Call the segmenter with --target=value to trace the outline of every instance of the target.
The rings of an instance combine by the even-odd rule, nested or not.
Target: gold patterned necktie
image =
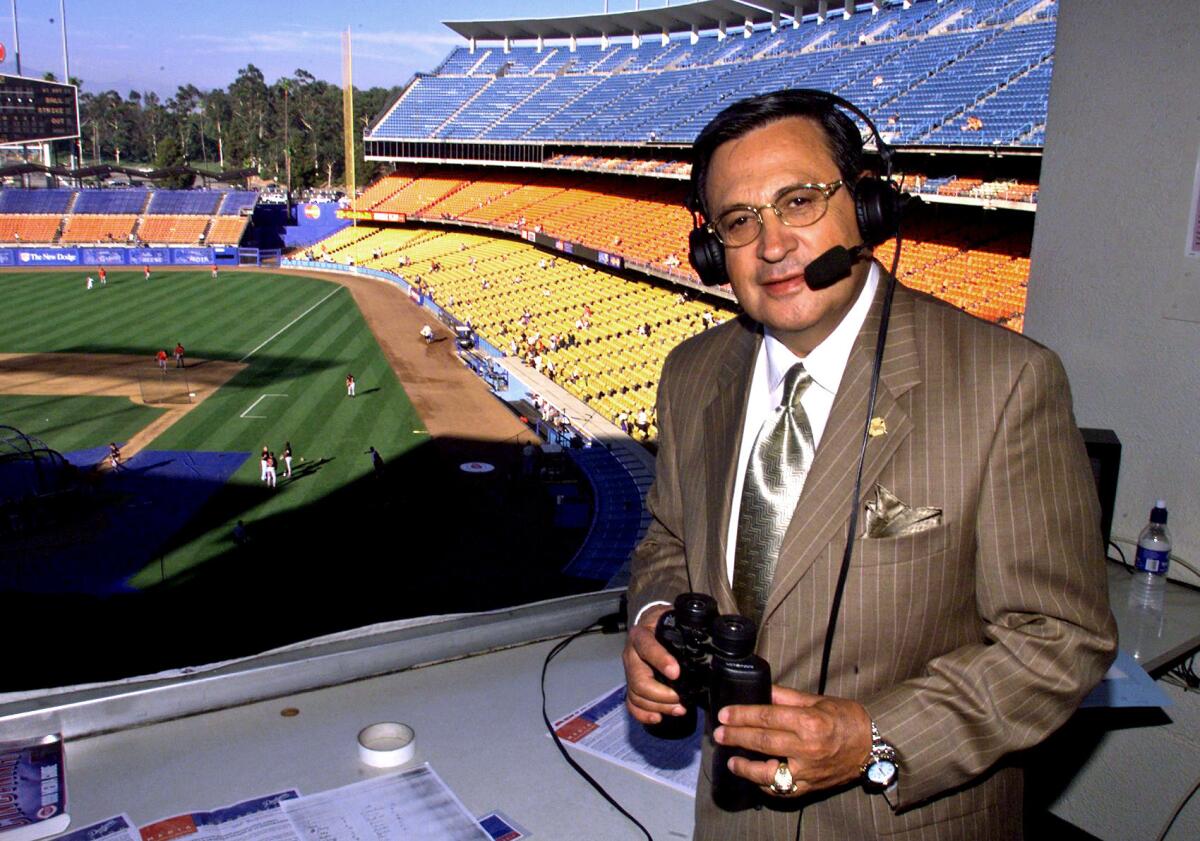
[[[788,370],[784,378],[782,402],[764,422],[755,440],[745,474],[741,499],[735,550],[733,592],[741,613],[759,623],[771,584],[781,543],[798,501],[814,454],[814,438],[808,418],[800,402],[801,395],[813,380],[801,362]]]

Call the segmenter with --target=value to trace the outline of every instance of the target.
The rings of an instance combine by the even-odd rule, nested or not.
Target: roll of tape
[[[364,764],[378,768],[389,768],[401,765],[411,760],[415,754],[415,732],[410,726],[396,722],[382,722],[367,726],[358,733],[359,758]]]

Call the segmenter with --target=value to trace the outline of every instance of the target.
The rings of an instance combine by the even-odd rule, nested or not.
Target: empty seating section
[[[109,215],[76,213],[68,216],[65,228],[60,239],[64,243],[124,243],[129,242],[138,218],[135,214]]]
[[[487,78],[468,78],[419,76],[401,98],[406,107],[402,110],[392,109],[377,128],[392,137],[430,137],[435,130],[471,98],[480,91],[487,82]]]
[[[415,214],[468,183],[462,179],[435,177],[428,177],[412,180],[371,209],[375,210],[411,214]]]
[[[224,216],[232,216],[252,212],[258,200],[258,193],[250,191],[227,191],[219,207],[218,214]]]
[[[250,221],[248,217],[222,215],[215,218],[206,238],[206,245],[239,245]]]
[[[153,215],[184,216],[209,216],[215,214],[223,196],[223,192],[208,190],[157,190],[152,193],[146,214]]]
[[[0,214],[52,214],[60,216],[67,212],[75,191],[62,189],[27,190],[23,189],[0,189]]]
[[[12,189],[0,191],[0,242],[131,243],[135,241],[178,244],[238,244],[244,234],[259,196],[253,191],[102,189],[48,189],[28,190]]]
[[[403,175],[389,176],[372,186],[370,193],[393,196],[375,207],[360,202],[360,207],[381,210],[400,210],[415,218],[452,219],[508,227],[527,227],[613,253],[662,270],[673,270],[686,263],[686,237],[691,224],[690,215],[681,207],[682,187],[674,182],[586,186],[555,176],[531,174],[524,183],[480,175],[475,181],[441,178],[408,179]],[[392,192],[393,184],[405,184],[400,192]]]
[[[138,227],[137,234],[139,240],[152,244],[198,244],[204,241],[202,238],[211,220],[208,216],[155,216],[147,215]]]
[[[71,213],[76,214],[138,215],[144,212],[149,194],[147,190],[80,190]]]
[[[354,206],[360,209],[371,208],[383,209],[380,206],[383,201],[411,182],[412,178],[386,178],[375,182],[366,188],[356,200]]]
[[[58,215],[18,215],[0,214],[0,243],[24,242],[29,243],[48,243],[53,241],[58,232],[62,217]]]
[[[507,52],[497,47],[455,48],[433,74],[421,74],[369,132],[368,138],[386,140],[464,139],[546,141],[689,142],[716,112],[734,99],[787,86],[815,87],[839,93],[864,107],[898,143],[920,145],[1037,145],[1042,139],[1056,23],[1056,2],[1040,0],[917,0],[909,4],[888,0],[877,14],[862,12],[846,20],[835,12],[823,24],[811,17],[773,33],[763,26],[744,38],[739,30],[725,38],[705,34],[693,44],[686,35],[674,36],[665,46],[656,38],[645,38],[639,47],[620,40],[603,49],[597,44],[546,47],[514,46]]]
[[[961,222],[953,225],[922,224],[906,231],[897,277],[905,285],[933,295],[982,319],[998,323],[1020,332],[1023,327],[1030,264],[1028,238],[1007,234],[983,225],[965,225]],[[876,257],[888,267],[894,255],[894,241],[890,240],[876,249]]]

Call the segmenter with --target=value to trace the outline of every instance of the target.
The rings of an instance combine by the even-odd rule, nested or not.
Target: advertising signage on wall
[[[401,223],[408,221],[405,213],[373,211],[337,210],[336,213],[337,218],[364,221],[379,221]]]

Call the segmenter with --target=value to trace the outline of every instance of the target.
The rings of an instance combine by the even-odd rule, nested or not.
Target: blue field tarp
[[[91,594],[99,596],[129,591],[127,579],[157,558],[168,542],[228,480],[251,454],[247,452],[205,452],[144,450],[133,456],[117,471],[100,474],[94,498],[102,503],[84,515],[96,521],[96,528],[89,528],[86,538],[60,546],[50,539],[43,548],[34,547],[0,568],[0,588],[10,592]],[[82,468],[95,464],[107,457],[107,446],[65,454],[71,463]]]

